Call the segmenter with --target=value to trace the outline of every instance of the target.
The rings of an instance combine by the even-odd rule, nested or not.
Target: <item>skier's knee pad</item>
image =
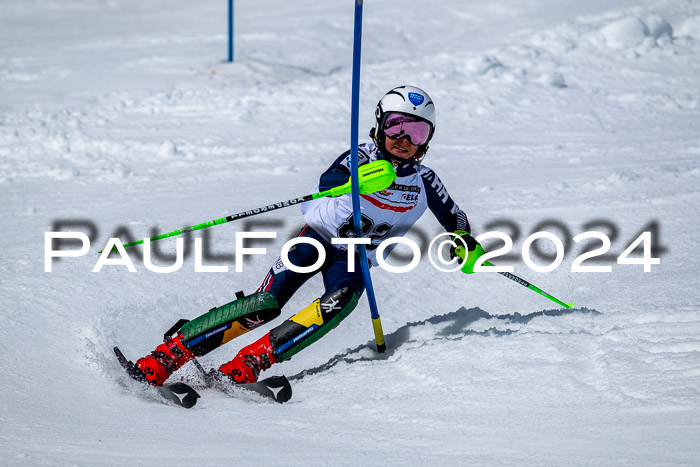
[[[279,362],[289,358],[318,340],[339,324],[343,319],[349,315],[356,306],[358,301],[357,295],[351,287],[345,287],[324,295],[277,327],[270,332],[270,341],[275,353],[275,359]]]
[[[282,313],[277,301],[270,293],[262,291],[243,297],[224,305],[212,309],[203,315],[184,324],[180,330],[183,337],[183,341],[195,355],[203,355],[217,347],[255,328],[276,318]]]

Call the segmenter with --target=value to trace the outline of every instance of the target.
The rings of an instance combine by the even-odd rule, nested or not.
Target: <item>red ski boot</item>
[[[156,386],[161,386],[173,372],[180,368],[186,363],[194,358],[194,354],[181,341],[183,335],[179,334],[177,336],[160,345],[149,355],[140,359],[136,362],[136,366],[142,371],[149,383]]]
[[[257,381],[260,372],[269,368],[272,364],[276,363],[273,353],[273,349],[270,343],[270,333],[250,345],[240,350],[234,359],[220,367],[219,371],[236,383],[252,383]]]

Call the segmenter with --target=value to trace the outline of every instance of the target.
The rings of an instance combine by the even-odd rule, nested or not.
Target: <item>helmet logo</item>
[[[412,92],[408,92],[408,97],[410,101],[414,106],[418,106],[424,102],[424,96],[420,94]]]

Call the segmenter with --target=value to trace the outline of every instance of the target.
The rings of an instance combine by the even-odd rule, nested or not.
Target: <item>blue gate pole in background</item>
[[[355,0],[354,38],[353,49],[352,92],[351,115],[351,182],[354,226],[357,238],[361,238],[363,234],[361,226],[358,169],[358,156],[359,100],[361,52],[362,20],[363,0]],[[386,348],[382,327],[370,275],[365,244],[358,245],[360,257],[361,268],[371,312],[372,321],[378,352],[384,352]]]
[[[234,5],[233,0],[228,0],[228,61],[232,63],[234,59],[234,55],[233,38],[234,30],[233,15]]]

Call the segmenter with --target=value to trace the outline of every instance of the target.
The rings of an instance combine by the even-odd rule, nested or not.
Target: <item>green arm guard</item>
[[[454,248],[454,255],[460,258],[464,261],[462,265],[462,272],[469,274],[475,273],[474,268],[477,263],[477,261],[485,252],[483,248],[468,232],[461,230],[457,230],[453,239],[453,242],[457,244],[458,246]]]

